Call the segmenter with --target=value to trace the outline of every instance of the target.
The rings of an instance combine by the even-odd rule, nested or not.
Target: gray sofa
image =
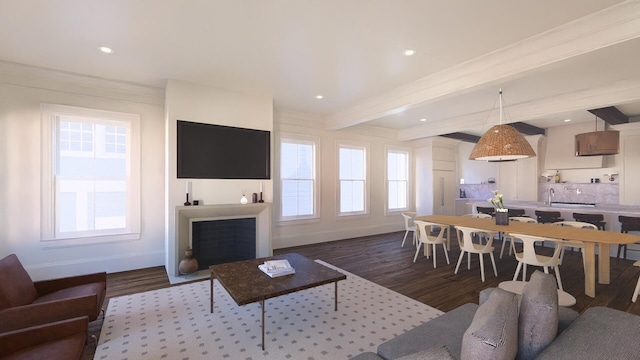
[[[640,342],[636,340],[640,331],[640,316],[604,307],[592,307],[579,316],[575,311],[558,306],[555,277],[536,271],[520,296],[500,289],[488,289],[481,293],[480,305],[469,303],[459,307],[379,345],[376,353],[363,353],[353,358],[357,360],[399,359],[403,360],[418,359],[578,359],[640,359]]]

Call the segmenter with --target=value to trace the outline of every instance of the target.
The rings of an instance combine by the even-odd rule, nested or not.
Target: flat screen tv
[[[177,178],[219,179],[270,179],[270,132],[268,131],[226,126],[177,120]]]

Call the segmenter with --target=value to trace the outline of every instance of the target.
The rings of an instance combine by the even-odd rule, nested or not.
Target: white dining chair
[[[404,219],[405,227],[405,233],[401,247],[403,247],[409,232],[413,232],[412,244],[416,246],[416,242],[417,236],[416,227],[414,223],[414,219],[417,214],[416,212],[402,212],[402,215]]]
[[[553,267],[557,281],[559,289],[563,290],[559,269],[560,261],[560,254],[563,247],[562,240],[530,235],[511,233],[509,236],[513,238],[522,241],[522,252],[517,252],[512,241],[511,245],[515,254],[515,257],[518,263],[513,279],[515,282],[521,270],[522,270],[522,281],[526,281],[527,265],[538,266],[543,267],[545,273],[549,273],[548,267]],[[554,251],[551,256],[541,255],[536,252],[535,243],[539,241],[547,241],[554,244]]]
[[[582,228],[594,230],[598,230],[597,225],[585,222],[573,221],[560,221],[551,224],[558,226],[569,226],[575,228]],[[582,241],[574,240],[563,240],[563,247],[560,256],[560,263],[561,265],[563,260],[565,249],[569,247],[572,248],[578,248],[582,250],[585,246]],[[583,262],[583,266],[585,261],[584,258],[584,254],[582,254]]]
[[[449,226],[436,223],[414,220],[418,230],[417,247],[413,262],[415,263],[421,247],[424,243],[425,251],[427,254],[427,258],[429,257],[427,248],[430,244],[433,247],[431,252],[433,259],[433,265],[436,269],[436,245],[441,244],[443,248],[447,263],[450,264],[450,262],[446,246],[447,240],[444,235],[446,231],[449,231]],[[440,227],[437,236],[430,235],[430,229],[427,229],[427,226],[432,227]]]
[[[537,220],[532,218],[526,217],[511,217],[510,216],[509,221],[521,222],[530,223],[537,223]],[[500,253],[500,259],[502,259],[504,250],[505,249],[505,245],[508,240],[512,244],[513,240],[508,234],[504,234]],[[510,243],[509,250],[509,256],[511,256],[512,252],[512,247]]]
[[[494,237],[497,232],[490,231],[466,227],[460,226],[456,226],[458,242],[461,250],[460,254],[454,274],[457,274],[465,253],[467,253],[468,257],[467,262],[468,268],[470,271],[470,262],[471,254],[475,253],[479,255],[481,275],[482,282],[485,282],[483,254],[489,254],[492,263],[495,276],[497,277],[497,270],[494,257],[493,255],[494,247],[492,246]],[[474,234],[486,234],[487,240],[486,244],[478,244],[473,242]]]

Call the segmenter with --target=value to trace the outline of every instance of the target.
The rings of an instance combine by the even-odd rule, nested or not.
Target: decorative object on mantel
[[[262,182],[260,184],[260,198],[258,202],[260,203],[264,203],[263,197],[263,193]]]
[[[258,195],[257,193],[253,193],[252,196],[252,203],[257,203],[258,201]]]
[[[180,274],[187,275],[193,273],[198,270],[198,261],[193,256],[192,248],[188,248],[185,252],[185,257],[180,261],[178,269]]]
[[[509,225],[508,210],[504,207],[503,198],[503,194],[500,194],[497,189],[493,191],[494,197],[487,200],[494,206],[495,210],[495,221],[496,225]]]
[[[500,88],[499,95],[500,113],[499,124],[492,127],[482,136],[473,149],[469,157],[470,160],[483,160],[493,162],[509,161],[536,156],[534,150],[524,137],[511,125],[502,124],[503,115],[502,92]]]
[[[603,175],[606,176],[607,176],[609,180],[610,181],[612,182],[616,180],[618,176],[618,173],[617,173],[613,172],[615,173],[605,174]]]
[[[248,201],[244,193],[244,190],[241,198],[240,201],[240,203],[244,205],[245,203],[246,205]]]
[[[188,180],[186,183],[186,200],[184,204],[184,206],[189,206],[192,204],[189,201],[190,183]]]

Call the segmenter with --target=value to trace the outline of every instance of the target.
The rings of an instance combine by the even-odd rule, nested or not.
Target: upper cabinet
[[[602,168],[604,164],[604,157],[600,155],[592,156],[575,156],[576,147],[575,146],[575,136],[582,133],[593,132],[596,125],[592,122],[569,125],[547,128],[547,144],[545,160],[545,169],[579,169]],[[598,129],[603,130],[605,126],[603,120],[598,120]]]

